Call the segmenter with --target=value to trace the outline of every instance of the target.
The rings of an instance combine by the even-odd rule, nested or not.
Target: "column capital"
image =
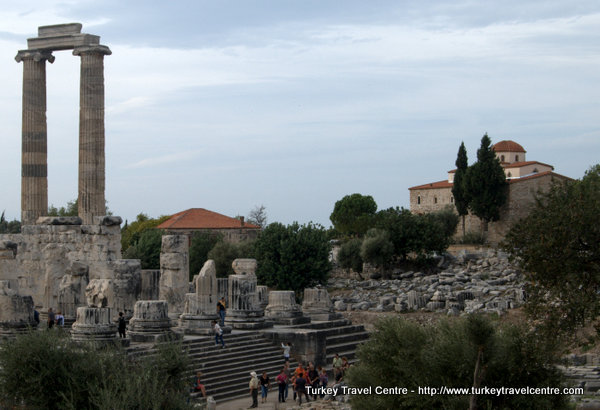
[[[111,55],[112,51],[106,46],[102,45],[85,45],[81,46],[75,47],[73,51],[73,55],[78,56],[85,54],[92,54],[94,53],[104,55]]]
[[[19,50],[15,58],[18,63],[24,60],[28,60],[29,59],[33,60],[37,62],[44,60],[46,60],[53,64],[55,58],[52,54],[52,51],[44,50],[38,50],[32,49],[34,50]]]

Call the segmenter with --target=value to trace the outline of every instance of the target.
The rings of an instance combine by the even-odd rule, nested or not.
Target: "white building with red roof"
[[[497,143],[492,147],[504,170],[509,186],[508,200],[501,213],[500,220],[489,224],[487,237],[489,242],[496,243],[502,239],[513,224],[528,214],[534,203],[536,193],[547,190],[555,180],[566,180],[571,178],[555,173],[552,165],[536,161],[527,161],[525,149],[519,144],[510,140],[505,140]],[[412,212],[417,213],[436,212],[449,205],[455,210],[452,192],[455,170],[449,170],[447,179],[416,186],[409,188],[410,198],[410,208]],[[466,219],[466,232],[481,232],[481,224],[480,219],[469,214]]]

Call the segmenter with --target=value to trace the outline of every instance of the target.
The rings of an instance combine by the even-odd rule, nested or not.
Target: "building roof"
[[[410,186],[409,190],[424,189],[433,189],[444,188],[448,188],[453,186],[453,183],[448,182],[447,180],[442,180],[444,181],[440,181],[422,185],[411,187]]]
[[[536,161],[520,161],[522,162],[507,163],[503,163],[500,165],[504,168],[518,168],[523,167],[529,165],[538,164],[544,166],[549,167],[553,170],[555,168],[551,165],[547,164]]]
[[[172,215],[169,219],[157,226],[158,229],[237,229],[241,228],[254,229],[261,229],[257,225],[246,223],[239,219],[233,218],[211,211],[201,208],[192,208]]]
[[[507,182],[511,184],[520,182],[548,175],[565,179],[572,179],[570,178],[552,171],[543,171],[519,178],[507,179]],[[409,190],[438,189],[443,188],[450,188],[454,185],[446,180],[417,186],[409,188]]]
[[[526,153],[525,149],[519,144],[511,140],[503,140],[493,145],[492,148],[495,152],[519,152]]]

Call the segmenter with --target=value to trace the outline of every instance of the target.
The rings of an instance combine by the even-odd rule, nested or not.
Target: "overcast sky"
[[[198,206],[231,216],[246,215],[256,205],[265,204],[269,222],[317,222],[327,226],[335,201],[350,193],[371,194],[380,208],[409,205],[409,187],[444,179],[454,163],[461,140],[467,147],[470,163],[474,161],[482,135],[487,132],[494,143],[507,138],[519,142],[527,151],[527,159],[552,164],[558,173],[579,179],[592,164],[600,162],[600,3],[596,1],[512,1],[347,1],[305,0],[241,1],[0,1],[0,7],[0,212],[5,209],[8,219],[20,218],[20,177],[22,65],[13,60],[18,50],[27,48],[26,38],[37,37],[37,26],[75,22],[83,23],[83,32],[98,35],[114,54],[105,58],[106,124],[106,196],[110,210],[130,221],[141,211],[155,217]],[[79,58],[63,50],[47,68],[49,204],[60,206],[77,197],[77,171],[79,88]]]

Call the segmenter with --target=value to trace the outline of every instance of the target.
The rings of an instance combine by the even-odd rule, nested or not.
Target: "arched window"
[[[421,199],[420,194],[417,198],[417,204],[421,204]]]
[[[508,172],[507,177],[509,178],[513,177],[512,176],[511,172]]]
[[[434,202],[436,205],[438,201],[437,198],[438,197],[434,197]]]
[[[515,155],[515,161],[518,162],[519,162],[519,155]]]
[[[533,173],[538,173],[539,172],[537,168],[534,168]]]
[[[501,162],[505,162],[505,156],[503,155],[501,155],[500,160],[501,158]]]
[[[454,203],[454,199],[452,195],[450,198],[450,202],[453,203]]]

